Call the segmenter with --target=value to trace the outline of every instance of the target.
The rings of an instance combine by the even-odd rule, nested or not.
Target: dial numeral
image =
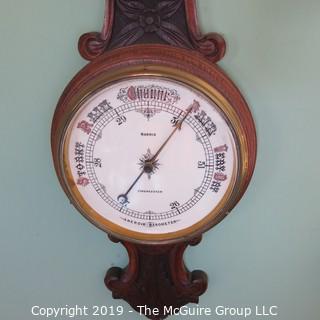
[[[183,111],[181,111],[178,116],[173,116],[173,117],[170,122],[171,122],[173,126],[176,126],[180,119],[182,112]]]
[[[200,169],[204,169],[206,166],[206,162],[204,161],[198,161],[198,168]]]
[[[99,158],[94,158],[93,162],[95,167],[103,168],[102,167],[102,160]]]
[[[119,126],[126,122],[127,120],[128,119],[124,116],[118,116],[120,117],[116,118],[116,121]]]
[[[177,209],[180,205],[181,204],[177,201],[175,201],[171,203],[170,202],[170,206],[172,210],[175,209]]]
[[[171,122],[174,127],[178,122],[179,120],[179,116],[175,116],[171,119],[170,123]]]

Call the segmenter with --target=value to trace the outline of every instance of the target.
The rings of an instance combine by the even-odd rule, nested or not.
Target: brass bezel
[[[81,214],[100,229],[121,239],[133,242],[152,244],[178,242],[193,238],[198,235],[206,231],[219,222],[226,216],[236,203],[239,195],[245,183],[244,178],[248,169],[249,156],[245,132],[240,120],[234,109],[226,98],[215,88],[207,82],[200,78],[184,71],[168,66],[153,64],[145,64],[143,63],[139,65],[124,67],[111,72],[109,71],[101,74],[90,81],[74,94],[68,104],[68,108],[63,116],[63,120],[59,132],[60,143],[58,156],[60,160],[60,169],[62,173],[64,188],[72,202]],[[74,116],[85,101],[99,90],[112,83],[124,79],[138,77],[159,77],[181,82],[199,91],[216,103],[230,124],[236,141],[238,160],[238,168],[236,169],[232,178],[233,180],[223,198],[219,203],[206,217],[190,227],[175,232],[162,234],[149,234],[136,232],[119,226],[104,218],[92,209],[82,197],[72,177],[67,156],[68,140],[68,134],[67,130]]]

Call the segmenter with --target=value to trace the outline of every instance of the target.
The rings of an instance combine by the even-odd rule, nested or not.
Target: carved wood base
[[[200,297],[206,290],[208,281],[207,276],[203,271],[197,270],[190,273],[184,264],[183,255],[188,245],[196,245],[201,241],[201,237],[189,242],[177,244],[157,246],[147,245],[139,245],[126,242],[110,237],[112,241],[122,243],[128,252],[129,258],[129,265],[124,269],[117,267],[110,268],[107,273],[104,280],[105,284],[112,292],[115,299],[122,299],[128,302],[136,311],[140,312],[139,306],[146,306],[150,308],[159,308],[159,314],[157,316],[146,314],[149,319],[164,319],[169,315],[165,314],[164,306],[178,308],[189,303],[198,303]]]

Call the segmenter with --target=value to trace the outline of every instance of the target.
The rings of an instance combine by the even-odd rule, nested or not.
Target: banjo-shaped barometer
[[[87,33],[79,39],[79,49],[82,56],[91,62],[80,71],[67,86],[58,103],[52,125],[52,149],[55,168],[61,184],[70,201],[84,217],[109,235],[112,241],[121,242],[127,249],[129,256],[129,265],[125,268],[112,268],[106,273],[105,284],[112,292],[114,298],[122,298],[138,311],[138,306],[145,305],[151,308],[159,308],[160,315],[147,315],[154,319],[162,319],[168,315],[163,312],[164,306],[178,308],[190,302],[196,303],[207,287],[207,275],[201,271],[188,272],[183,260],[183,253],[188,245],[195,245],[200,242],[202,234],[226,217],[244,194],[253,173],[256,156],[256,140],[255,127],[248,106],[236,86],[216,64],[225,54],[225,43],[222,37],[215,33],[202,35],[198,27],[194,0],[138,1],[110,0],[106,2],[105,22],[101,33]]]

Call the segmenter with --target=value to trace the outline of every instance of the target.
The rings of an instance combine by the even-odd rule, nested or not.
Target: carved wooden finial
[[[206,292],[208,280],[205,272],[197,270],[191,272],[186,268],[183,257],[186,248],[190,245],[197,245],[201,240],[201,236],[190,241],[180,244],[166,245],[160,246],[136,245],[129,242],[120,241],[125,247],[128,253],[129,259],[129,265],[124,269],[117,267],[110,268],[107,273],[105,279],[105,284],[112,292],[113,298],[126,300],[136,311],[140,312],[139,306],[146,306],[153,310],[157,308],[160,312],[156,315],[152,314],[144,314],[149,318],[155,320],[164,319],[171,314],[166,312],[166,308],[179,308],[189,303],[199,303],[199,296]],[[118,242],[114,237],[112,240]]]
[[[83,58],[91,61],[109,50],[136,44],[151,43],[156,43],[165,44],[197,51],[214,63],[222,59],[225,54],[226,46],[225,42],[222,36],[216,33],[202,34],[199,28],[198,23],[196,5],[196,0],[138,0],[134,1],[128,0],[106,0],[106,4],[104,24],[101,33],[95,32],[87,33],[81,36],[79,40],[79,51]]]

